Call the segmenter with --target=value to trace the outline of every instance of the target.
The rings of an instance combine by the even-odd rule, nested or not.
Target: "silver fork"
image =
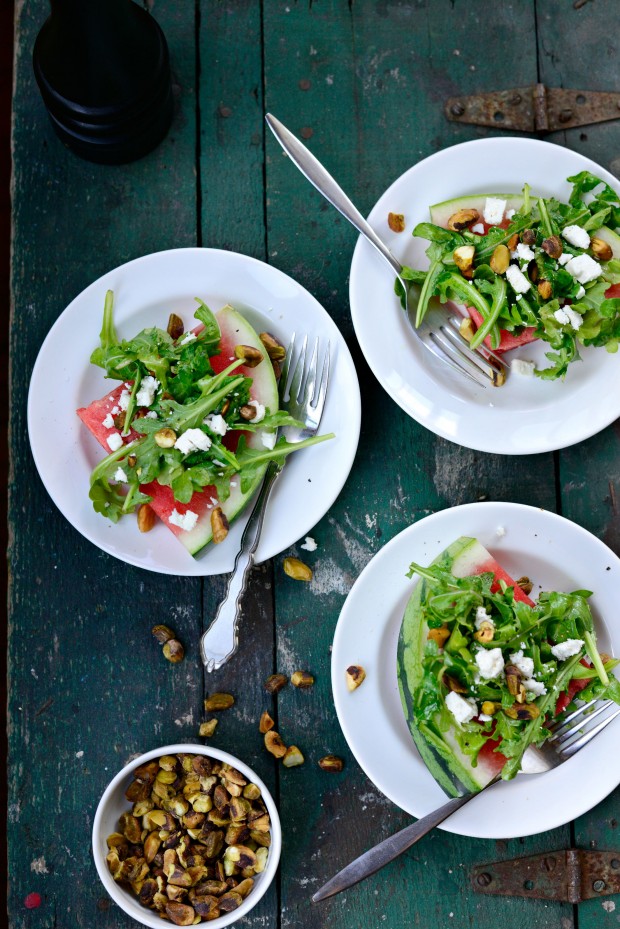
[[[560,765],[578,752],[610,724],[620,713],[620,707],[611,700],[602,702],[593,700],[568,714],[563,714],[547,726],[553,733],[541,747],[530,746],[524,754],[522,767],[519,774],[542,774]],[[479,791],[456,798],[370,849],[339,872],[313,895],[312,902],[317,903],[343,891],[376,872],[407,850],[452,814],[499,780],[499,775]]]
[[[331,175],[308,149],[273,115],[267,114],[265,119],[279,143],[298,169],[329,202],[363,235],[385,260],[397,276],[403,290],[408,320],[415,335],[426,349],[442,362],[484,388],[490,385],[501,386],[505,381],[507,368],[504,362],[495,354],[484,346],[472,351],[467,340],[460,334],[458,317],[449,313],[438,301],[434,301],[433,312],[427,316],[420,327],[415,326],[415,310],[419,295],[419,287],[402,277],[403,267],[353,204]]]
[[[201,655],[207,671],[211,672],[220,668],[234,655],[238,647],[238,623],[242,613],[242,601],[262,530],[265,512],[270,495],[285,464],[273,461],[268,465],[260,493],[243,533],[240,547],[224,598],[220,604],[215,618],[201,638],[200,645]],[[308,348],[308,337],[304,337],[296,358],[295,344],[296,336],[293,332],[282,371],[279,384],[280,408],[285,410],[303,425],[283,427],[280,431],[290,443],[297,443],[316,434],[323,412],[329,380],[330,350],[329,342],[321,365],[319,339],[315,339],[311,355]]]

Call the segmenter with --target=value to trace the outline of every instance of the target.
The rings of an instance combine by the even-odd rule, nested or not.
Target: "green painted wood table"
[[[617,425],[564,452],[515,459],[472,452],[435,436],[405,416],[379,387],[357,348],[349,315],[347,284],[355,233],[307,184],[266,133],[263,114],[270,110],[301,136],[365,211],[406,168],[446,146],[493,132],[446,121],[441,104],[449,96],[534,84],[612,91],[618,87],[617,4],[612,0],[524,0],[517,2],[449,0],[278,0],[147,4],[165,31],[172,55],[176,109],[172,130],[157,150],[136,163],[108,168],[79,160],[60,144],[49,124],[30,69],[33,40],[47,13],[45,0],[17,4],[14,118],[14,198],[10,519],[9,886],[11,926],[67,929],[126,926],[132,922],[110,902],[96,876],[89,844],[94,809],[108,781],[132,754],[175,741],[197,741],[204,695],[218,688],[235,693],[236,705],[221,717],[212,745],[238,753],[264,777],[277,796],[284,828],[283,856],[277,880],[243,925],[261,927],[442,927],[584,929],[618,925],[613,896],[579,905],[473,895],[468,873],[476,863],[568,847],[619,848],[620,796],[617,792],[580,820],[550,833],[504,842],[473,840],[437,831],[373,879],[315,908],[309,895],[340,866],[408,821],[364,776],[345,743],[335,715],[329,679],[330,645],[344,597],[365,564],[396,533],[428,513],[471,500],[513,500],[556,510],[593,532],[620,554],[620,519],[617,509],[620,434]],[[299,584],[283,574],[281,557],[254,570],[240,651],[232,663],[211,677],[204,675],[197,644],[224,590],[224,578],[188,579],[157,575],[126,566],[88,543],[61,517],[39,480],[29,451],[25,414],[29,376],[42,340],[63,308],[91,281],[124,261],[161,249],[195,245],[237,250],[270,263],[302,282],[336,320],[352,349],[362,390],[363,420],[359,452],[343,493],[313,531],[320,548],[306,559],[314,569],[313,583]],[[620,124],[612,122],[550,134],[548,139],[588,155],[617,174],[620,170]],[[304,750],[306,765],[286,771],[265,753],[256,720],[270,707],[281,732]],[[310,692],[287,688],[272,705],[262,683],[276,669],[288,674],[301,666],[317,677]],[[156,621],[172,625],[188,648],[184,662],[166,663],[149,631]],[[325,774],[315,762],[329,751],[346,759],[342,774]],[[31,892],[42,895],[38,909],[23,902]]]

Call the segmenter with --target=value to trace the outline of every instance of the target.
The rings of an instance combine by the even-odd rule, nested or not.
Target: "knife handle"
[[[407,850],[452,814],[482,792],[478,791],[451,800],[434,811],[368,850],[340,871],[313,895],[312,902],[317,903],[345,890],[376,872]]]

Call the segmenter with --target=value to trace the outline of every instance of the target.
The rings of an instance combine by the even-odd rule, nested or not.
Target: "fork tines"
[[[305,334],[298,354],[296,350],[296,332],[291,337],[286,357],[281,374],[281,398],[285,401],[292,400],[310,410],[322,409],[326,394],[329,379],[330,357],[330,345],[329,341],[323,356],[322,365],[319,364],[320,342],[319,337],[315,338],[310,357],[308,360],[308,336]]]
[[[563,714],[547,726],[552,733],[546,744],[550,744],[561,756],[568,757],[577,752],[600,732],[608,726],[620,713],[620,706],[611,700],[603,701],[591,700],[568,714]]]

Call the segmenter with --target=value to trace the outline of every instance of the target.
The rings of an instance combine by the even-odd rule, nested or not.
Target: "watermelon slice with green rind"
[[[475,768],[471,763],[471,757],[465,754],[450,730],[441,730],[438,724],[419,724],[414,715],[415,695],[423,678],[423,660],[428,631],[421,608],[425,600],[428,587],[425,578],[419,578],[407,605],[400,632],[397,653],[397,673],[402,706],[411,734],[423,760],[439,784],[449,795],[457,796],[465,790],[478,791],[491,781],[501,770],[506,760],[502,754],[492,751],[499,743],[489,740],[478,756]],[[457,577],[465,577],[483,573],[493,573],[496,580],[491,590],[498,589],[500,580],[513,587],[515,599],[523,601],[533,608],[534,604],[490,553],[475,538],[460,537],[433,561],[433,565],[439,565]]]
[[[229,498],[219,504],[215,487],[205,487],[201,492],[195,492],[188,504],[182,504],[175,500],[171,489],[154,481],[141,487],[142,491],[152,497],[151,507],[191,554],[195,555],[212,540],[211,513],[215,506],[220,506],[230,523],[240,514],[254,495],[264,476],[266,464],[256,475],[247,490],[242,493],[238,476],[232,478]],[[252,379],[250,398],[256,400],[272,413],[278,410],[278,390],[272,363],[257,333],[246,319],[231,306],[226,306],[216,314],[221,333],[220,347],[221,353],[211,358],[211,364],[216,374],[226,369],[234,355],[234,347],[240,344],[251,346],[261,352],[264,360],[252,369],[241,365],[236,372]],[[103,424],[107,414],[118,407],[119,398],[126,386],[121,384],[100,399],[76,411],[85,425],[109,454],[108,438],[120,430]],[[226,444],[234,450],[241,434],[245,435],[248,447],[261,448],[268,430],[258,428],[255,432],[235,432],[228,435]],[[174,510],[182,516],[189,510],[197,514],[198,519],[192,531],[185,531],[169,521]],[[138,437],[135,432],[122,439],[126,444]]]

